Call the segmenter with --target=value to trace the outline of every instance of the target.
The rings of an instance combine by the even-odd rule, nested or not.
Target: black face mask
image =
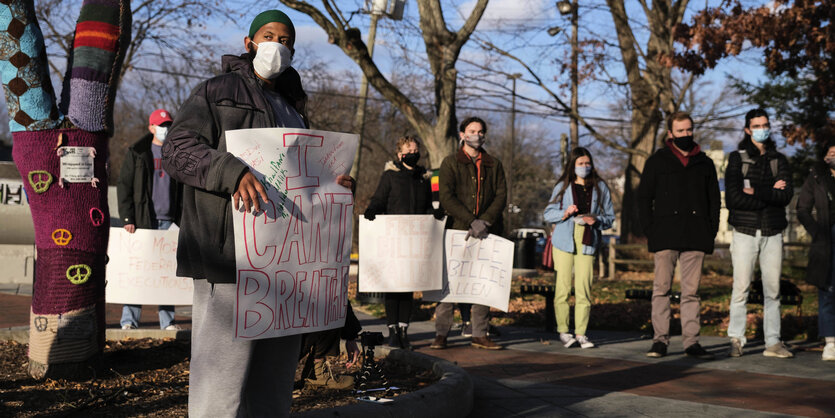
[[[413,153],[403,154],[400,161],[410,167],[414,167],[420,158],[420,154],[418,151],[417,153]]]
[[[684,137],[673,138],[673,142],[675,146],[682,150],[689,152],[695,147],[695,143],[692,135],[682,136]]]

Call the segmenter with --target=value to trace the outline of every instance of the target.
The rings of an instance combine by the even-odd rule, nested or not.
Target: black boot
[[[412,348],[407,334],[408,324],[404,326],[402,325],[397,327],[397,332],[400,338],[400,347],[404,349],[411,350]]]
[[[388,339],[388,346],[392,348],[401,348],[400,339],[399,335],[400,331],[396,324],[388,325],[388,330],[389,334]]]

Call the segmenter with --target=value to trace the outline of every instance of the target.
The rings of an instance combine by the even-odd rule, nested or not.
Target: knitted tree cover
[[[60,110],[49,78],[44,42],[31,1],[0,0],[0,73],[10,113],[14,160],[22,178],[34,223],[37,258],[31,310],[29,355],[31,375],[36,378],[74,376],[87,367],[87,363],[102,351],[104,344],[104,308],[105,262],[109,228],[106,162],[108,158],[108,139],[112,129],[113,100],[118,83],[119,71],[130,36],[130,0],[87,0],[83,2],[63,89]],[[95,182],[61,182],[61,153],[66,147],[83,147],[94,151],[92,170]]]

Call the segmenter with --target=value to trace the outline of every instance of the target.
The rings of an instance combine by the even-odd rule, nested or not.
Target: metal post
[[[356,181],[359,171],[364,132],[365,111],[366,107],[368,91],[368,79],[363,75],[360,88],[358,105],[354,124],[356,132],[359,136],[359,140],[355,155],[354,162],[350,174]],[[372,13],[368,36],[367,47],[369,56],[373,58],[373,54],[378,20],[383,14]]]
[[[520,73],[515,73],[507,76],[512,80],[511,124],[510,125],[510,140],[509,161],[507,162],[508,168],[506,177],[507,189],[508,227],[512,228],[511,217],[515,209],[512,198],[513,169],[515,141],[516,93],[516,80],[522,76]]]
[[[571,21],[572,28],[571,45],[571,106],[572,116],[570,120],[570,126],[571,148],[575,148],[579,146],[579,141],[578,122],[576,116],[578,113],[578,4],[577,0],[572,0]]]

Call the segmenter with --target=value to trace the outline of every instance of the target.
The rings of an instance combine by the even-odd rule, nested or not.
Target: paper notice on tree
[[[447,230],[444,238],[445,265],[442,289],[438,291],[423,292],[424,299],[432,301],[472,303],[490,306],[506,312],[508,308],[512,271],[514,246],[511,241],[491,234],[485,239],[470,238],[466,240],[467,231],[457,230]]]
[[[92,147],[79,147],[65,146],[58,149],[58,154],[60,158],[60,178],[64,181],[73,183],[84,182],[91,182],[94,177],[94,167],[95,149]]]
[[[405,292],[441,289],[443,265],[443,251],[444,221],[435,219],[433,215],[378,215],[373,222],[360,217],[359,228],[359,258],[358,291],[363,292]]]
[[[357,135],[302,129],[273,128],[226,131],[227,149],[249,166],[251,171],[266,189],[269,203],[262,203],[262,213],[254,214],[233,210],[235,241],[237,285],[237,301],[235,313],[235,338],[259,339],[319,331],[343,326],[346,313],[348,277],[352,237],[353,195],[350,190],[336,183],[337,176],[350,172],[358,140]]]
[[[107,252],[109,259],[106,272],[106,303],[164,305],[192,305],[193,283],[191,278],[177,277],[176,272],[177,262],[176,257],[179,230],[175,224],[169,230],[137,229],[135,233],[129,233],[123,228],[110,228],[110,235]]]

